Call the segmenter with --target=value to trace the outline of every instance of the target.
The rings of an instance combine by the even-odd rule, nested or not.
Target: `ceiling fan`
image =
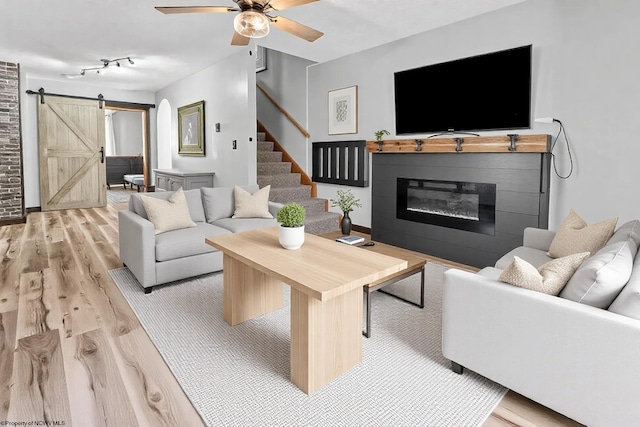
[[[323,33],[297,22],[281,16],[270,16],[269,13],[281,11],[290,8],[314,2],[319,0],[233,0],[238,7],[216,6],[178,6],[154,7],[159,11],[166,14],[193,13],[219,13],[240,12],[234,19],[234,27],[235,31],[231,41],[231,45],[247,45],[250,38],[258,38],[266,36],[269,32],[269,24],[281,30],[311,42],[321,37]]]

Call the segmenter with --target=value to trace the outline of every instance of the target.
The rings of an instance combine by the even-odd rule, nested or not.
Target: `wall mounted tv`
[[[458,131],[471,131],[521,129],[530,127],[531,105],[531,65],[532,45],[519,47],[398,72],[394,74],[396,127],[396,134],[435,133]]]

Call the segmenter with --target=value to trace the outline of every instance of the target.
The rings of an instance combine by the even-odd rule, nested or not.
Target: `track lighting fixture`
[[[100,59],[102,66],[96,67],[90,67],[81,69],[80,73],[81,77],[85,75],[87,71],[94,71],[98,74],[102,74],[102,75],[106,74],[107,69],[111,64],[115,64],[116,67],[121,67],[120,61],[127,60],[130,65],[134,65],[134,61],[129,57],[120,57],[122,58],[110,59]]]

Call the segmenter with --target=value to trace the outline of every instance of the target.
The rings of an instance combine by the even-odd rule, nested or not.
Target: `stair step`
[[[339,229],[338,221],[340,214],[333,212],[314,212],[307,215],[305,219],[305,232],[316,235],[323,234],[335,231]]]
[[[300,200],[309,199],[311,194],[311,186],[307,185],[299,185],[292,187],[272,187],[270,190],[270,194],[269,199],[274,202],[283,203],[294,202]]]
[[[264,132],[257,132],[257,135],[258,141],[265,141],[266,137],[266,133]]]
[[[266,175],[287,174],[291,173],[291,162],[259,162],[257,165],[257,172],[258,176],[262,175]]]
[[[265,162],[271,163],[276,162],[281,162],[282,160],[282,152],[272,151],[258,151],[257,154],[257,161],[258,163]]]
[[[297,203],[305,207],[307,215],[316,212],[325,212],[325,207],[326,199],[318,198],[309,198],[307,199],[301,199],[294,201]]]
[[[300,185],[301,179],[301,173],[289,173],[287,174],[263,175],[258,174],[257,178],[257,182],[260,188],[270,184],[272,188],[277,187],[292,187]]]
[[[258,141],[257,148],[258,151],[273,151],[274,149],[274,143],[269,141]]]

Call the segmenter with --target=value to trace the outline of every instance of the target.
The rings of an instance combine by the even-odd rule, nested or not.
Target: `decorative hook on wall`
[[[462,138],[456,138],[454,139],[456,142],[456,152],[461,152],[462,150],[462,145],[464,141],[464,139]]]

